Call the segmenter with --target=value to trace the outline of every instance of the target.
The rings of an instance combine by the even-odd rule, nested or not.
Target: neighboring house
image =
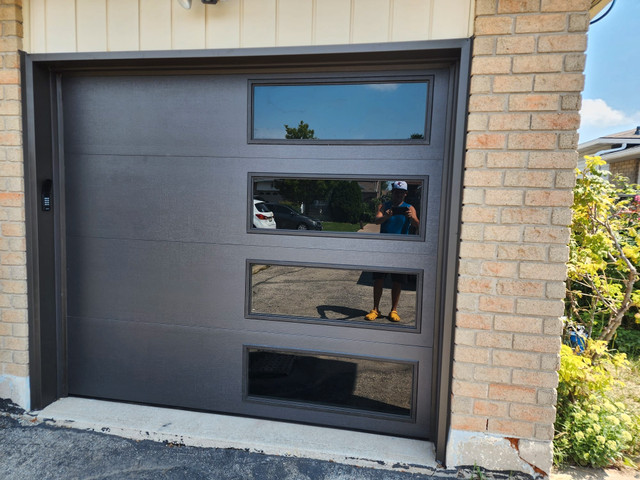
[[[606,168],[613,174],[619,174],[629,179],[633,183],[640,183],[640,125],[634,129],[608,135],[592,140],[583,143],[578,146],[578,152],[580,157],[579,164],[579,168],[584,166],[583,156],[599,156],[607,162]]]
[[[429,451],[446,467],[473,465],[545,476],[550,471],[570,221],[587,32],[590,16],[609,1],[571,0],[229,0],[207,5],[195,0],[188,11],[175,0],[5,0],[0,7],[2,30],[0,186],[0,395],[35,410],[67,396],[100,398],[267,418],[277,422],[296,422],[414,439],[423,455],[413,463],[429,462]],[[251,228],[253,182],[284,177],[369,181],[410,180],[420,185],[421,220],[418,236],[263,230]],[[398,324],[281,315],[274,308],[253,309],[250,284],[264,264],[406,273],[418,278],[414,319]],[[283,124],[297,125],[304,120],[315,132],[315,139],[282,139]],[[373,448],[361,456],[376,461],[382,453]],[[304,389],[316,381],[329,388]]]

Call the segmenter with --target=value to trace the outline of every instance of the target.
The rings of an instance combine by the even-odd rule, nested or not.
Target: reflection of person
[[[407,183],[403,181],[394,181],[392,185],[392,192],[391,201],[385,202],[379,205],[374,222],[381,225],[380,232],[390,234],[408,234],[411,226],[418,228],[419,222],[415,208],[404,201],[407,195]],[[407,280],[407,275],[391,273],[392,283],[392,308],[388,318],[395,323],[402,320],[397,312],[402,286]],[[366,320],[372,321],[382,316],[379,309],[379,305],[383,290],[385,273],[373,272],[374,284],[373,294],[374,308],[365,316]]]

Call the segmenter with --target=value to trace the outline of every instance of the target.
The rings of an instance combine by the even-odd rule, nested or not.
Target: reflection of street
[[[364,316],[370,309],[373,280],[370,273],[357,270],[273,265],[262,269],[254,267],[252,277],[252,312],[321,319],[352,321],[365,321]],[[416,294],[414,282],[409,282],[403,289],[398,311],[402,319],[400,325],[416,325]],[[390,294],[383,297],[381,308],[383,315],[388,315],[390,308]],[[385,316],[370,323],[393,325]]]

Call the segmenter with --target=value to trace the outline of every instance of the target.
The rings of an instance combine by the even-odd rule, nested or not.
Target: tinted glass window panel
[[[338,407],[378,413],[411,417],[414,365],[406,363],[372,360],[353,357],[344,357],[282,351],[274,351],[250,348],[248,363],[248,396],[295,402],[300,402],[329,407]]]
[[[252,138],[268,140],[420,140],[425,138],[427,111],[428,81],[405,82],[283,85],[253,85],[253,113]]]
[[[254,201],[261,201],[274,215],[277,231],[293,231],[297,230],[370,234],[379,234],[382,226],[374,220],[380,206],[390,207],[393,202],[392,182],[397,179],[318,179],[298,178],[252,177],[252,190]],[[405,179],[407,186],[406,194],[402,194],[402,203],[413,207],[417,221],[412,221],[406,217],[406,212],[396,212],[406,218],[397,217],[392,219],[395,224],[406,224],[397,230],[398,238],[419,235],[420,225],[427,223],[422,213],[425,209],[422,198],[426,199],[426,180]]]
[[[337,321],[364,326],[389,326],[416,327],[418,298],[417,291],[418,275],[398,272],[391,273],[345,269],[284,265],[251,264],[251,298],[250,313],[323,321]],[[379,306],[380,316],[376,318],[365,318],[373,308],[374,288],[376,280],[382,288],[382,294]],[[400,289],[399,302],[396,310],[401,320],[393,321],[389,317],[392,305],[392,291],[394,284]]]

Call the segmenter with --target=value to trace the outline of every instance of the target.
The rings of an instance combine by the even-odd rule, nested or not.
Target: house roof
[[[607,135],[582,143],[578,145],[578,153],[582,156],[599,154],[608,162],[640,157],[640,126],[633,129]],[[606,152],[615,149],[615,152]]]

